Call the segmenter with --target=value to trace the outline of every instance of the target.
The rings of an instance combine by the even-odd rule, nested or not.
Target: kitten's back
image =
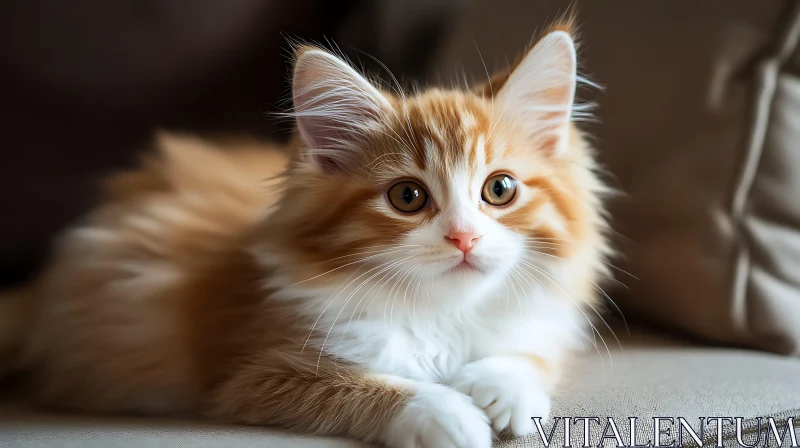
[[[97,411],[177,412],[176,404],[190,405],[192,398],[192,360],[180,322],[186,306],[185,289],[222,257],[226,257],[254,224],[260,221],[277,198],[269,178],[279,175],[286,166],[286,158],[274,147],[249,141],[226,142],[224,147],[193,137],[161,133],[156,140],[157,152],[144,160],[140,168],[109,177],[105,185],[106,199],[82,222],[62,237],[50,266],[33,289],[34,305],[26,331],[29,336],[24,349],[24,363],[33,366],[46,386],[36,391],[42,401]]]

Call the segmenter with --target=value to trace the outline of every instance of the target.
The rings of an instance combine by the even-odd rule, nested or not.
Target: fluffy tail
[[[0,377],[16,368],[21,349],[27,333],[30,307],[29,292],[27,288],[0,292]]]

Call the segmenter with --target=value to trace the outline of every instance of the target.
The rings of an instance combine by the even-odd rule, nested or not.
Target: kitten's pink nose
[[[455,246],[464,253],[468,252],[482,235],[472,231],[450,231],[448,235],[444,238],[449,242]]]

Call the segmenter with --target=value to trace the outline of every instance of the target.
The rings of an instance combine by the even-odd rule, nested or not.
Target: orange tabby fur
[[[446,184],[455,165],[475,169],[508,159],[525,196],[503,211],[482,205],[479,210],[522,237],[545,241],[539,249],[549,256],[568,260],[574,293],[583,306],[597,306],[592,289],[603,268],[602,259],[607,250],[598,194],[603,188],[594,176],[591,155],[579,132],[570,124],[566,143],[548,135],[533,147],[518,123],[500,118],[489,95],[432,89],[406,98],[383,92],[399,114],[383,117],[381,133],[371,133],[348,174],[323,173],[308,159],[302,140],[294,140],[291,161],[273,147],[250,144],[221,148],[193,137],[161,134],[157,140],[157,152],[146,159],[140,169],[110,177],[106,185],[107,197],[85,220],[62,237],[50,266],[31,290],[31,304],[20,366],[33,372],[37,399],[42,404],[96,412],[198,413],[233,422],[279,426],[324,434],[341,434],[365,440],[393,443],[387,432],[394,416],[418,393],[418,384],[371,371],[359,363],[304,348],[309,341],[317,348],[328,327],[309,333],[316,323],[310,315],[299,313],[291,301],[274,299],[276,277],[285,285],[303,282],[303,288],[323,288],[362,273],[354,255],[396,243],[396,237],[435,221],[438,210],[432,207],[412,216],[389,216],[379,208],[358,206],[380,202],[391,183],[415,170],[427,171]],[[541,376],[545,389],[553,389],[567,353],[550,356],[511,347],[503,355],[526,360]],[[568,152],[554,158],[555,145],[563,143]],[[427,148],[432,144],[441,151],[433,159]],[[504,82],[499,76],[493,87],[496,93]],[[574,300],[555,293],[553,300]]]

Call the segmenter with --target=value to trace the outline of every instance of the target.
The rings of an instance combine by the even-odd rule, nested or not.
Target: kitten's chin
[[[495,290],[499,290],[498,285],[502,286],[502,283],[507,267],[503,265],[494,264],[487,260],[482,263],[457,262],[443,263],[430,266],[425,275],[427,279],[426,294],[436,298],[433,303],[443,309],[451,310],[455,308],[469,307],[485,299],[495,297]]]

